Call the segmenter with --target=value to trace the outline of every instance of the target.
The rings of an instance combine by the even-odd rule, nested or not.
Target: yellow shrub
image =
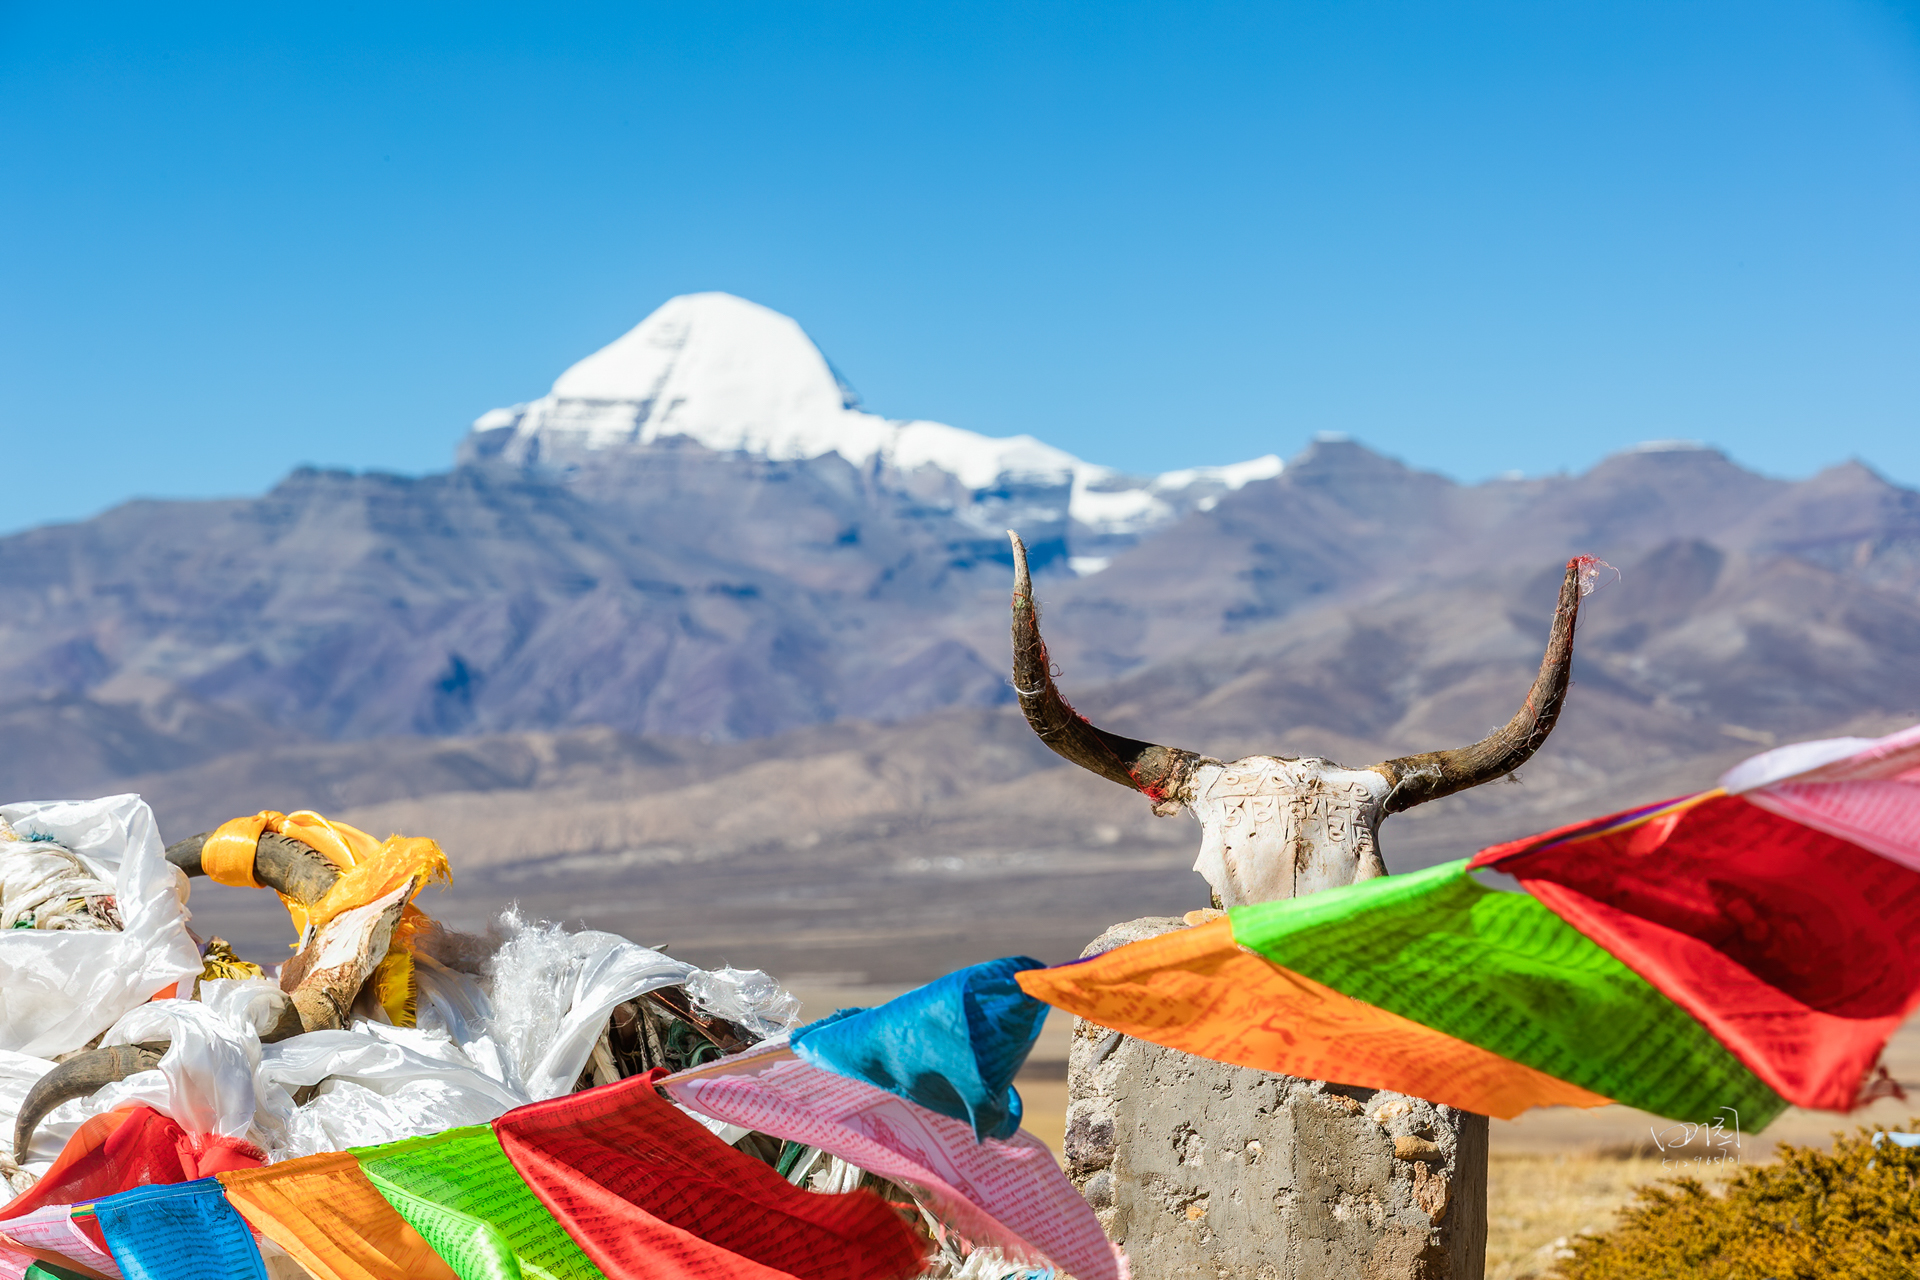
[[[1644,1186],[1613,1232],[1579,1242],[1563,1273],[1571,1280],[1804,1280],[1845,1277],[1852,1280],[1916,1280],[1920,1266],[1920,1149],[1872,1144],[1867,1130],[1836,1138],[1833,1152],[1781,1145],[1775,1163],[1743,1170],[1716,1196],[1689,1177]]]

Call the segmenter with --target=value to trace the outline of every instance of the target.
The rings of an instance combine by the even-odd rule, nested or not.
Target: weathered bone
[[[282,968],[280,986],[290,997],[304,1030],[336,1029],[346,1024],[348,1012],[358,993],[388,951],[392,932],[415,888],[409,881],[381,898],[339,914],[320,928],[308,945]]]
[[[1252,756],[1230,762],[1110,734],[1087,722],[1063,699],[1054,683],[1039,628],[1024,544],[1010,531],[1015,561],[1012,634],[1015,686],[1029,724],[1054,752],[1108,779],[1144,792],[1163,816],[1189,806],[1203,826],[1203,844],[1195,864],[1222,907],[1294,897],[1387,874],[1378,846],[1378,826],[1386,815],[1513,772],[1544,742],[1561,709],[1568,682],[1579,599],[1579,561],[1569,563],[1545,656],[1528,699],[1506,727],[1473,746],[1400,758],[1359,770],[1316,757]]]
[[[89,1050],[66,1060],[37,1081],[27,1094],[17,1115],[13,1139],[14,1161],[26,1161],[33,1134],[41,1120],[64,1102],[92,1095],[101,1088],[139,1072],[156,1068],[168,1047],[167,1042],[145,1042]]]

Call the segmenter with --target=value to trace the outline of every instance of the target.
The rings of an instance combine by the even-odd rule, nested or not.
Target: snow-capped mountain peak
[[[1280,473],[1280,459],[1271,456],[1222,468],[1187,469],[1143,481],[1088,463],[1028,435],[996,438],[935,422],[891,420],[869,412],[795,320],[763,306],[720,291],[675,296],[615,341],[565,370],[542,399],[489,412],[475,422],[467,453],[530,465],[559,461],[581,452],[645,445],[680,436],[717,451],[748,453],[776,460],[803,460],[835,454],[861,470],[912,474],[932,467],[974,495],[1008,487],[1060,491],[1068,510],[1058,513],[1098,534],[1127,536],[1217,500],[1219,493]]]

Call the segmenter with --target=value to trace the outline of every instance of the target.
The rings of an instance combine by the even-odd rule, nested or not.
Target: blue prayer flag
[[[798,1056],[817,1067],[883,1088],[940,1114],[970,1122],[978,1138],[1006,1139],[1018,1130],[1023,1106],[1012,1083],[1041,1029],[1048,1006],[1024,994],[1013,976],[1020,971],[1045,967],[1029,957],[1009,957],[961,969],[874,1009],[845,1009],[793,1032],[789,1041]]]
[[[243,1217],[229,1204],[219,1180],[210,1177],[182,1183],[139,1187],[95,1201],[93,1208],[110,1251],[128,1280],[269,1280],[263,1258]]]

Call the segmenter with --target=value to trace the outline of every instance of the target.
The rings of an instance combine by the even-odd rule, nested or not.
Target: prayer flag
[[[1747,1129],[1760,1130],[1789,1105],[1742,1064],[1697,1020],[1530,895],[1480,886],[1463,860],[1417,872],[1376,879],[1299,898],[1233,908],[1231,918],[1235,942],[1328,987],[1624,1104],[1675,1119],[1700,1118],[1732,1106]]]
[[[370,1182],[350,1152],[329,1152],[250,1170],[218,1174],[229,1200],[253,1228],[322,1280],[452,1280],[455,1274]]]
[[[1797,1106],[1843,1111],[1853,1107],[1886,1041],[1920,1002],[1920,873],[1840,837],[1803,825],[1742,798],[1715,791],[1489,848],[1471,863],[1508,872],[1551,909],[1696,1017],[1764,1082]]]
[[[1754,756],[1721,779],[1723,789],[1773,813],[1853,843],[1915,870],[1920,870],[1920,725],[1878,740],[1845,739],[1799,744]]]
[[[794,1187],[765,1164],[727,1145],[654,1092],[664,1069],[609,1085],[514,1109],[493,1123],[503,1149],[533,1192],[606,1276],[619,1280],[903,1280],[920,1272],[922,1246],[893,1208],[870,1190],[823,1196]]]
[[[179,1183],[225,1169],[258,1165],[262,1161],[247,1144],[215,1135],[188,1135],[177,1122],[145,1106],[133,1106],[94,1116],[82,1124],[38,1183],[0,1209],[0,1224],[48,1205],[84,1203],[138,1186]]]
[[[1043,1026],[1046,1007],[1020,990],[1015,974],[1044,966],[1028,957],[1009,957],[960,969],[876,1008],[843,1010],[791,1033],[788,1041],[798,1056],[816,1066],[886,1089],[939,1113],[969,1122],[979,1137],[1007,1138],[1019,1129],[1022,1103],[1012,1083]]]
[[[662,1085],[675,1100],[703,1114],[829,1152],[855,1166],[912,1188],[974,1245],[996,1245],[1016,1258],[1043,1257],[1080,1280],[1124,1280],[1126,1260],[1107,1239],[1093,1211],[1068,1182],[1045,1146],[1023,1130],[1004,1140],[979,1140],[967,1122],[933,1112],[893,1093],[802,1061],[780,1038],[734,1056],[665,1078]]]
[[[512,1167],[491,1127],[478,1125],[353,1151],[370,1181],[462,1280],[600,1280],[601,1273],[536,1198]]]
[[[1342,993],[1235,945],[1232,921],[1223,919],[1126,945],[1085,960],[1019,975],[1023,988],[1036,997],[1117,1032],[1207,1058],[1277,1073],[1392,1091],[1506,1119],[1534,1106],[1600,1106],[1610,1099],[1476,1045]]]
[[[125,1280],[268,1280],[265,1264],[245,1222],[227,1200],[220,1183],[212,1177],[171,1185],[140,1187],[97,1201],[93,1209]]]
[[[53,1204],[8,1220],[0,1226],[0,1244],[12,1243],[8,1248],[0,1248],[0,1256],[12,1252],[11,1245],[20,1246],[16,1256],[23,1267],[29,1260],[56,1261],[63,1258],[92,1273],[119,1280],[120,1272],[102,1238],[96,1238],[98,1229],[89,1213],[87,1221],[95,1226],[95,1235],[88,1235],[73,1218],[73,1205]]]
[[[89,1280],[85,1273],[47,1262],[37,1262],[28,1266],[23,1273],[23,1280]]]

